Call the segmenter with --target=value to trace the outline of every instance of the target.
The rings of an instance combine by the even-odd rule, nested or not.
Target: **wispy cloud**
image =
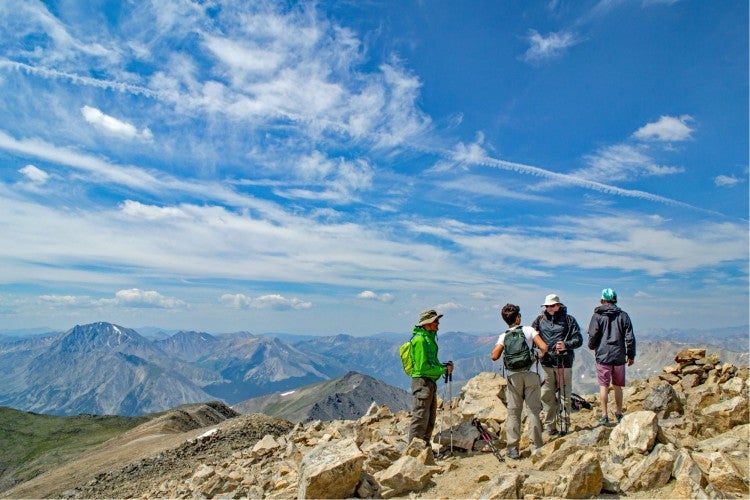
[[[719,175],[714,178],[714,182],[716,186],[723,187],[732,187],[743,181],[735,176]]]
[[[529,47],[522,57],[523,60],[530,63],[538,63],[543,61],[557,58],[566,52],[568,48],[580,43],[580,39],[575,33],[568,31],[563,31],[547,34],[546,37],[533,29],[528,36]]]

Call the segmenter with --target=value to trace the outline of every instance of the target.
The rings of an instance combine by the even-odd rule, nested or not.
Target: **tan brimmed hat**
[[[545,301],[542,305],[542,307],[548,306],[551,305],[559,304],[561,303],[557,294],[550,294],[546,296]]]
[[[416,326],[421,326],[432,323],[437,320],[443,316],[442,314],[438,314],[434,309],[430,309],[424,311],[420,313],[420,319]]]

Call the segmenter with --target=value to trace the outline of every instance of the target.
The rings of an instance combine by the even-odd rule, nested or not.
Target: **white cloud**
[[[357,296],[358,298],[368,300],[374,300],[383,302],[388,303],[392,302],[394,299],[393,295],[389,293],[378,294],[374,292],[369,290],[361,291]]]
[[[272,309],[276,310],[307,309],[311,308],[313,303],[296,298],[287,298],[279,294],[273,294],[263,295],[255,298],[247,296],[243,294],[225,294],[220,297],[221,302],[225,303],[232,307],[242,309]]]
[[[694,130],[687,123],[693,121],[692,117],[688,115],[684,115],[676,117],[662,115],[658,121],[649,123],[637,130],[633,135],[636,139],[647,141],[676,142],[685,141],[691,139],[691,135]]]
[[[119,290],[113,298],[109,298],[95,299],[89,296],[57,295],[43,295],[39,297],[41,301],[51,306],[91,308],[98,308],[102,306],[117,306],[133,308],[181,309],[186,307],[186,303],[181,300],[171,297],[167,297],[155,291],[147,291],[136,288]]]
[[[49,174],[33,165],[29,164],[19,170],[19,172],[25,176],[32,183],[40,185],[46,183],[49,178]]]
[[[735,176],[719,175],[714,178],[714,182],[716,186],[723,187],[732,187],[743,181]]]
[[[151,291],[141,290],[136,287],[131,289],[117,291],[115,295],[114,303],[121,306],[132,307],[150,307],[168,309],[172,309],[184,307],[185,303],[178,299],[171,297],[166,297],[155,291]]]
[[[135,126],[129,123],[120,120],[105,114],[98,109],[88,106],[82,106],[81,112],[87,122],[91,124],[97,128],[113,135],[119,136],[127,139],[138,138],[149,141],[153,139],[151,131],[147,128],[139,132]]]
[[[575,45],[581,41],[578,38],[574,33],[567,31],[563,31],[549,34],[545,37],[533,29],[528,36],[529,48],[523,55],[523,60],[527,62],[537,62],[552,59],[560,56],[570,47]]]

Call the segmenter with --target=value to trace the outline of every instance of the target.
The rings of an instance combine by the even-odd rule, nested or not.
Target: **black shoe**
[[[618,423],[623,419],[623,414],[616,414],[615,416]]]
[[[609,425],[609,420],[607,416],[602,416],[598,421],[600,425]]]

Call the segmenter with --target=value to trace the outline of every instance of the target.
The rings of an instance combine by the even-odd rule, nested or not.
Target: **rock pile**
[[[470,420],[476,417],[497,438],[494,444],[502,451],[504,447],[504,424],[507,414],[504,402],[505,380],[496,373],[483,373],[468,382],[454,400],[442,402],[433,449],[418,441],[406,443],[410,414],[372,405],[366,415],[357,420],[301,423],[285,433],[266,436],[219,464],[195,464],[193,471],[183,477],[171,477],[138,494],[143,497],[202,498],[390,498],[399,497],[488,498],[557,497],[574,498],[597,496],[603,493],[643,495],[668,488],[670,498],[747,498],[750,436],[748,420],[748,368],[724,364],[701,348],[678,352],[675,365],[667,366],[660,375],[631,383],[624,391],[626,415],[614,426],[599,426],[596,395],[587,396],[594,409],[574,413],[570,434],[550,439],[531,457],[526,439],[522,440],[523,460],[499,462],[493,458],[482,471],[464,464],[489,450]],[[463,482],[458,496],[447,496],[438,487],[447,476]],[[453,455],[436,455],[450,447],[452,442]],[[221,439],[220,432],[209,435],[204,439]]]

